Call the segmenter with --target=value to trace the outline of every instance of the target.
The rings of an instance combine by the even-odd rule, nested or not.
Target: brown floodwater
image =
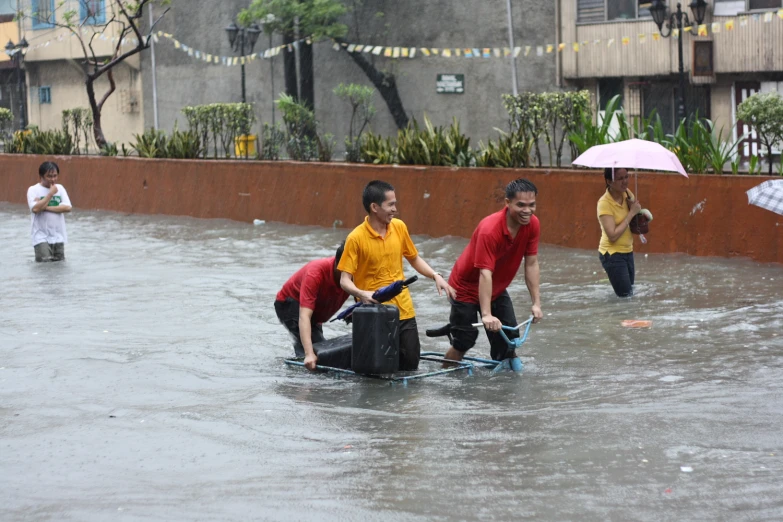
[[[310,259],[329,256],[348,230],[75,210],[67,219],[69,240],[64,263],[35,264],[29,240],[29,214],[23,205],[0,204],[0,304],[0,519],[76,521],[131,520],[643,520],[783,520],[783,267],[745,260],[665,255],[637,256],[637,296],[627,301],[614,297],[595,252],[542,246],[540,255],[544,321],[534,326],[521,353],[526,369],[520,374],[447,375],[400,387],[372,380],[316,375],[282,364],[293,349],[271,306],[276,293],[288,276]],[[424,338],[423,330],[446,321],[449,307],[427,279],[411,286],[424,350],[444,351],[448,341]],[[466,243],[466,239],[415,237],[423,258],[446,274]],[[520,276],[509,289],[520,319],[529,313],[529,296]],[[653,328],[635,331],[620,326],[623,319],[650,319]],[[326,327],[327,336],[349,333],[349,327],[335,323]],[[490,349],[482,335],[474,352],[485,356]]]

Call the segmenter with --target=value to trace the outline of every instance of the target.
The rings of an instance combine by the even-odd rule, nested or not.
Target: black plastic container
[[[386,305],[359,306],[353,313],[353,326],[351,360],[351,367],[354,372],[362,374],[385,374],[397,372],[399,368],[399,311],[396,306]]]
[[[314,351],[317,356],[317,365],[350,370],[351,368],[351,360],[352,334],[342,336],[313,344]]]

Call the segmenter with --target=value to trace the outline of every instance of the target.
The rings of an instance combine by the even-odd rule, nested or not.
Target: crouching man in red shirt
[[[307,369],[316,370],[317,358],[313,348],[313,343],[324,341],[322,325],[340,309],[349,296],[339,285],[340,273],[337,269],[344,247],[344,242],[337,250],[335,256],[311,261],[295,273],[283,286],[276,296],[275,310],[278,317],[294,338],[294,349],[297,357],[304,357],[304,364]]]
[[[448,282],[456,291],[456,300],[452,302],[450,320],[453,345],[446,354],[446,359],[461,360],[466,352],[475,345],[479,331],[470,325],[476,322],[479,314],[484,325],[491,348],[492,360],[500,360],[517,357],[498,332],[502,325],[514,326],[518,324],[507,289],[515,277],[524,258],[525,264],[525,281],[532,300],[531,312],[536,323],[542,318],[539,287],[540,275],[537,254],[540,231],[539,220],[534,214],[538,189],[527,179],[517,179],[506,187],[505,208],[483,219],[476,228],[469,243],[454,265]],[[518,337],[519,332],[506,331],[508,338]]]

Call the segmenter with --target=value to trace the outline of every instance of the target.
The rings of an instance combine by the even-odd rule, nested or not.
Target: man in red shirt
[[[517,321],[507,289],[515,277],[524,257],[525,265],[525,279],[532,301],[531,312],[536,323],[542,318],[539,287],[540,275],[537,254],[540,231],[539,219],[534,215],[537,192],[536,186],[526,179],[517,179],[506,187],[505,208],[483,219],[476,228],[469,243],[454,265],[448,282],[456,291],[456,300],[452,301],[450,316],[451,334],[453,345],[446,354],[446,359],[461,360],[466,352],[475,345],[479,331],[470,325],[476,322],[479,313],[491,346],[491,355],[494,361],[517,357],[498,333],[502,325],[517,326]],[[506,331],[508,338],[518,337],[519,333]]]
[[[338,248],[334,257],[315,260],[308,263],[291,277],[277,294],[275,302],[275,310],[279,319],[295,339],[294,347],[297,358],[304,356],[305,367],[310,370],[316,370],[317,358],[312,344],[324,341],[322,324],[327,321],[342,307],[349,295],[339,285],[340,273],[337,269],[344,247],[344,242]]]

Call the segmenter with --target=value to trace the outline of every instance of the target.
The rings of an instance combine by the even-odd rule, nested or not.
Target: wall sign
[[[442,94],[464,94],[464,74],[437,74],[437,82],[436,80],[437,93]]]

